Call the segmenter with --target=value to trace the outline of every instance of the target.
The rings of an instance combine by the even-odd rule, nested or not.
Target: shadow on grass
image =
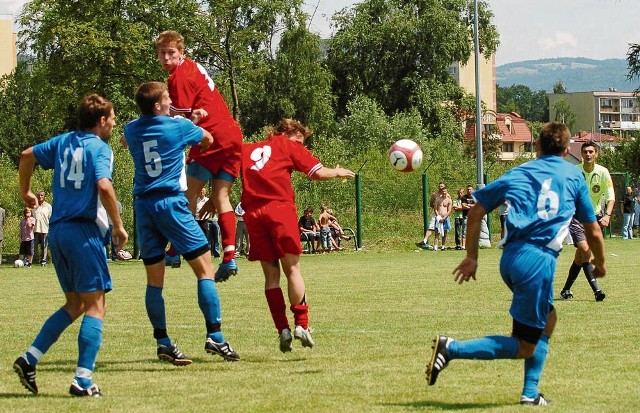
[[[415,409],[426,408],[432,408],[440,410],[455,410],[478,409],[488,409],[509,406],[513,404],[509,403],[451,403],[435,401],[415,401],[417,402],[401,403],[384,403],[383,406],[404,407],[417,408]]]

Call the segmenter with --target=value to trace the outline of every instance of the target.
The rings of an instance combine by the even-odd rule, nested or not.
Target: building
[[[594,133],[600,133],[628,137],[633,132],[640,131],[640,101],[635,97],[633,92],[619,92],[613,87],[608,91],[595,91],[558,94],[548,94],[549,102],[550,119],[556,119],[555,105],[562,99],[567,101],[575,113],[576,119],[570,131],[575,134],[581,131],[590,131]]]
[[[482,121],[484,134],[488,134],[488,139],[498,139],[501,141],[499,146],[500,150],[499,158],[503,161],[511,161],[521,157],[532,158],[535,154],[534,144],[535,140],[525,120],[518,114],[514,112],[508,113],[498,113],[489,110],[484,112]],[[465,141],[471,141],[475,140],[475,124],[471,123],[466,125],[465,136]]]
[[[0,56],[3,56],[0,60],[0,76],[1,76],[11,73],[16,68],[17,62],[17,53],[16,44],[17,38],[16,34],[13,30],[13,20],[11,16],[0,15]]]
[[[495,56],[493,53],[490,58],[486,59],[482,55],[479,60],[480,92],[480,97],[488,110],[497,111],[496,77],[495,60]],[[466,63],[458,62],[452,63],[449,67],[449,73],[458,85],[460,86],[468,93],[475,96],[475,54],[473,51],[470,58]]]
[[[580,131],[577,135],[570,137],[569,153],[565,159],[574,164],[582,163],[581,148],[583,143],[590,141],[594,142],[603,148],[609,147],[610,148],[614,147],[624,139],[618,136],[610,135],[601,133],[597,133],[585,131]]]

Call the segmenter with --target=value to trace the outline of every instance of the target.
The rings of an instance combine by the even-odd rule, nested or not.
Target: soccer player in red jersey
[[[263,141],[243,144],[242,161],[243,190],[241,202],[245,212],[244,218],[252,245],[248,257],[249,261],[259,260],[265,276],[265,295],[275,325],[278,331],[281,352],[291,351],[292,335],[287,317],[285,300],[280,284],[280,265],[287,279],[290,308],[294,316],[295,327],[293,335],[306,347],[313,347],[314,343],[308,328],[308,308],[305,295],[306,291],[300,268],[300,256],[302,252],[299,235],[297,214],[293,189],[291,183],[291,172],[296,170],[315,180],[327,180],[333,178],[351,178],[355,176],[354,172],[340,167],[327,168],[303,146],[304,140],[312,132],[299,122],[291,119],[282,119],[278,125],[268,132],[268,139]]]
[[[242,139],[242,133],[239,125],[233,117],[213,81],[201,65],[185,57],[184,48],[184,38],[176,31],[164,31],[159,36],[156,42],[158,58],[162,66],[170,75],[167,82],[171,101],[171,114],[185,116],[213,135],[215,141],[206,151],[202,151],[199,145],[193,146],[189,153],[187,175],[187,196],[193,213],[195,213],[196,197],[207,182],[211,181],[212,188],[210,200],[217,211],[223,250],[223,259],[215,275],[216,282],[226,280],[237,272],[237,265],[234,259],[235,249],[235,214],[229,199],[231,188],[240,171]]]

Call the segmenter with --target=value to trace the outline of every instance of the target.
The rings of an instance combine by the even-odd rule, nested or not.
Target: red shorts
[[[248,257],[249,261],[274,261],[282,258],[286,254],[301,255],[302,251],[298,224],[297,209],[293,203],[272,202],[253,211],[245,211],[243,218],[249,234],[249,238],[252,246]]]
[[[200,145],[193,146],[190,151],[187,163],[195,161],[215,175],[222,169],[236,178],[240,175],[242,144],[242,132],[240,126],[231,115],[222,97],[219,93],[214,93],[213,98],[213,102],[209,108],[210,113],[198,125],[212,134],[214,142],[205,152],[201,152]]]

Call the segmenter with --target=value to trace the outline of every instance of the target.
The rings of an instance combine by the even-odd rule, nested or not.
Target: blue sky
[[[625,59],[629,43],[640,43],[640,3],[636,0],[487,0],[494,15],[494,22],[500,34],[501,44],[496,54],[496,61],[498,65],[516,61],[560,57],[584,57],[596,59],[617,58]],[[349,7],[359,2],[350,0],[305,0],[305,10],[310,14],[314,13],[310,26],[311,30],[327,38],[331,33],[330,16],[344,7]],[[0,0],[0,15],[17,14],[25,0]]]

